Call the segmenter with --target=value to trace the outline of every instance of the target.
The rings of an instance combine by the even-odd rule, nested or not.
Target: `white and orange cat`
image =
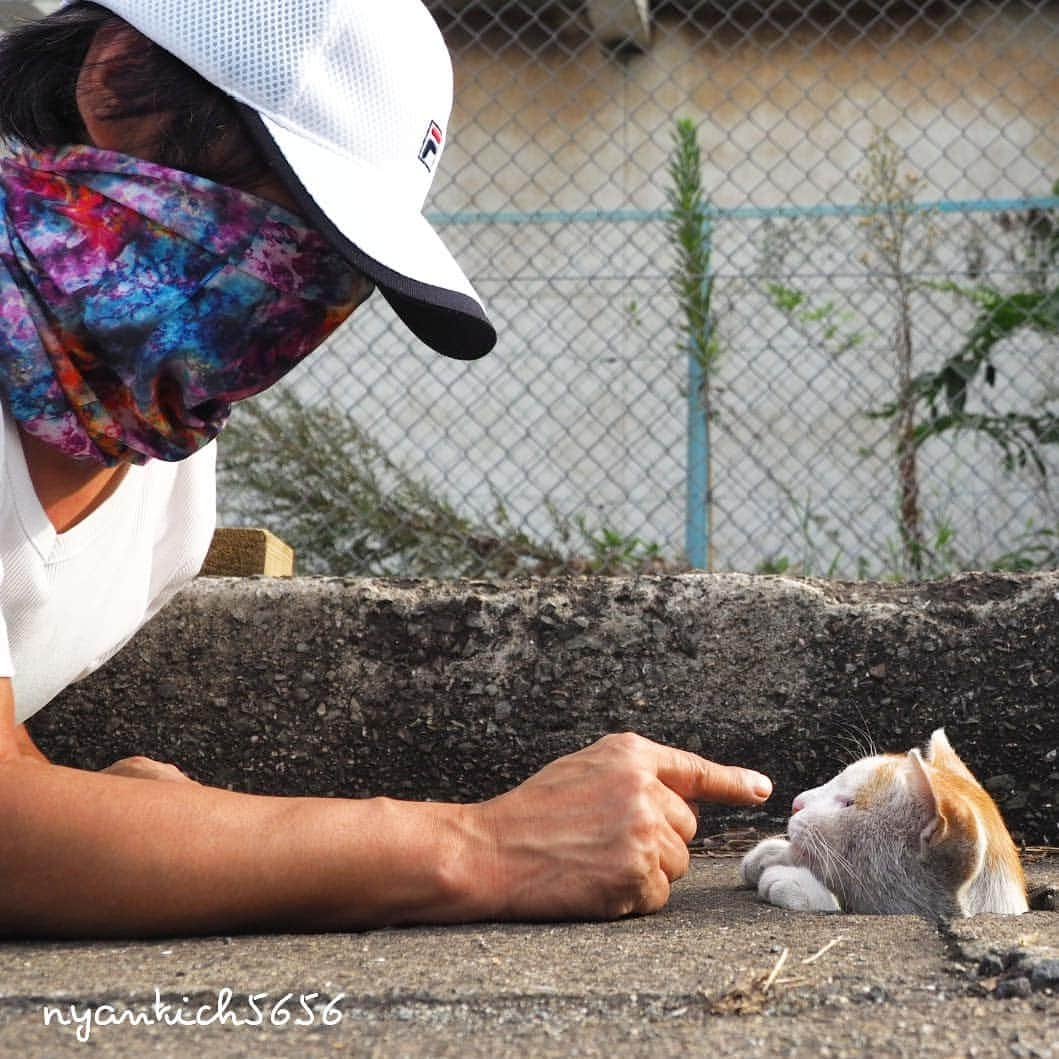
[[[925,754],[914,748],[906,754],[873,755],[859,759],[826,784],[800,794],[794,801],[786,838],[770,838],[761,842],[742,859],[742,881],[769,903],[793,910],[882,914],[915,913],[937,919],[986,913],[1020,914],[1028,911],[1025,879],[1017,851],[995,803],[952,749],[943,728],[933,732]]]

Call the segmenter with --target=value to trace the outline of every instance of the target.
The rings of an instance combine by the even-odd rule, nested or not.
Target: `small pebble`
[[[1029,887],[1027,895],[1030,909],[1037,911],[1056,911],[1059,907],[1059,887],[1042,884]]]
[[[1003,980],[997,983],[995,991],[995,996],[1000,999],[1029,997],[1033,991],[1028,977],[1020,976]]]
[[[1037,961],[1031,969],[1030,978],[1031,987],[1036,990],[1059,986],[1059,958],[1049,958]]]

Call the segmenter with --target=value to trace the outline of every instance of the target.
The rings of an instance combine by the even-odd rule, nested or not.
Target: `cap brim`
[[[324,235],[347,261],[372,279],[401,320],[422,341],[441,354],[461,360],[474,360],[492,351],[498,336],[471,284],[428,221],[418,212],[390,207],[391,194],[375,174],[358,168],[355,162],[276,124],[245,105],[240,106],[246,126],[308,221]]]

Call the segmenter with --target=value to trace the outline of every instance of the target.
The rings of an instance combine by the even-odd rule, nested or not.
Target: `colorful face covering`
[[[71,456],[110,464],[183,459],[218,435],[233,403],[271,386],[321,343],[371,293],[371,282],[342,261],[319,234],[277,205],[199,177],[107,151],[78,146],[50,152],[25,153],[0,163],[0,393],[10,414],[30,433]]]

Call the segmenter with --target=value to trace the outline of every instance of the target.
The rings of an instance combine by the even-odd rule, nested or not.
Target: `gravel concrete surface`
[[[670,906],[659,915],[604,924],[478,925],[334,935],[212,938],[119,943],[14,943],[0,946],[0,1055],[43,1058],[63,1055],[208,1057],[367,1056],[758,1056],[1059,1057],[1059,914],[1043,910],[1020,917],[983,916],[942,927],[911,917],[801,915],[763,905],[737,886],[737,859],[696,857],[690,875],[676,886]],[[1028,867],[1032,883],[1059,883],[1059,859],[1040,859]],[[111,1016],[103,1005],[153,1020],[155,1025],[103,1025]],[[195,1025],[215,1016],[226,989],[232,992],[228,1023]],[[43,1024],[46,1005],[55,1008],[69,1024]],[[265,1024],[257,1025],[248,997],[257,994]],[[189,1026],[158,1024],[159,1016],[191,1022]]]

